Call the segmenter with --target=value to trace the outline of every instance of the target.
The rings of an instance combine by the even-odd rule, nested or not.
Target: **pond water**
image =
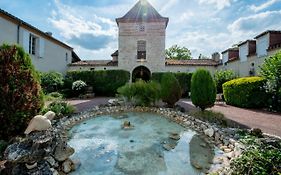
[[[75,153],[70,159],[80,161],[81,165],[78,168],[72,175],[162,175],[196,175],[207,171],[210,167],[210,163],[214,155],[213,149],[204,142],[194,131],[186,129],[177,124],[166,119],[156,114],[148,113],[127,113],[123,114],[97,117],[75,126],[70,132],[69,145],[75,148]],[[133,127],[125,130],[122,126],[125,121],[129,121]]]

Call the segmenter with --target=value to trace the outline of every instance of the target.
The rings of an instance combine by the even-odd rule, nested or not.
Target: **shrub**
[[[265,143],[261,140],[256,138],[247,138],[240,141],[247,145],[246,150],[242,152],[244,153],[242,155],[235,159],[231,163],[231,169],[232,173],[230,174],[237,175],[245,174],[254,175],[258,174],[261,175],[280,175],[281,171],[281,143],[276,141],[274,144],[270,143]]]
[[[234,71],[232,70],[219,70],[221,71],[216,71],[214,75],[214,81],[216,82],[217,92],[218,93],[223,93],[222,86],[225,82],[232,80],[238,77],[236,76]]]
[[[94,91],[96,95],[105,96],[113,96],[117,93],[117,89],[122,86],[129,82],[130,78],[130,73],[126,71],[122,70],[108,70],[104,71],[74,71],[68,72],[65,81],[65,89],[71,89],[71,84],[75,81],[80,80],[84,81],[87,85],[92,86]]]
[[[62,99],[63,97],[63,95],[61,93],[57,92],[54,92],[50,93],[44,96],[44,100],[47,101],[51,101],[59,99]]]
[[[48,105],[48,107],[44,108],[41,112],[41,114],[45,115],[43,114],[47,113],[45,112],[52,111],[56,113],[56,117],[60,118],[61,117],[73,114],[76,111],[74,106],[68,104],[68,103],[60,101],[55,101]]]
[[[20,134],[24,130],[27,125],[29,120],[39,111],[43,105],[43,94],[41,91],[39,80],[39,76],[36,72],[32,64],[31,65],[31,60],[28,54],[26,54],[22,48],[18,46],[14,46],[2,45],[0,48],[0,98],[0,118],[1,124],[0,133],[1,139],[7,139],[13,136]]]
[[[188,97],[189,95],[190,90],[191,82],[192,73],[172,73],[177,79],[178,80],[182,90],[182,97]],[[161,80],[163,76],[164,75],[168,73],[164,72],[155,72],[157,73],[152,73],[152,78],[150,78],[154,81],[161,83]]]
[[[42,73],[40,74],[41,80],[41,85],[45,93],[49,93],[57,91],[63,86],[63,75],[61,73],[57,72],[50,72],[46,73]]]
[[[5,150],[8,145],[8,143],[6,141],[2,140],[0,140],[0,159],[1,161],[1,156]]]
[[[85,93],[87,85],[84,81],[80,80],[73,82],[72,87],[73,92],[74,90],[74,94],[76,94],[76,96],[80,95]]]
[[[230,81],[223,84],[223,88],[224,96],[226,103],[232,105],[239,107],[248,108],[255,108],[262,107],[265,105],[266,95],[265,91],[263,87],[265,83],[264,79],[260,77],[248,77],[244,78],[241,78],[233,80]]]
[[[151,81],[147,83],[145,81],[141,80],[131,84],[126,84],[125,86],[121,87],[117,90],[119,95],[126,98],[128,101],[132,102],[136,105],[145,106],[149,106],[156,103],[160,98],[160,86],[158,83]]]
[[[261,67],[261,75],[266,79],[266,83],[265,88],[269,96],[268,103],[269,104],[268,107],[272,110],[281,111],[281,51],[279,52],[273,56],[266,59],[264,64]]]
[[[203,69],[199,69],[193,74],[191,82],[191,98],[192,102],[195,106],[200,108],[203,111],[207,108],[214,106],[215,101],[216,97],[216,88],[215,83],[209,71]]]
[[[182,94],[180,85],[178,81],[175,76],[171,73],[166,73],[168,74],[164,74],[161,81],[161,93],[162,101],[166,103],[167,103],[168,107],[174,107],[175,103],[180,99]]]

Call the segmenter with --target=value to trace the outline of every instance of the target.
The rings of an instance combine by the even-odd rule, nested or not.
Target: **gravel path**
[[[250,128],[259,128],[263,130],[263,132],[281,137],[281,114],[276,113],[272,113],[261,110],[256,110],[244,109],[231,106],[221,103],[219,103],[214,106],[211,110],[222,113],[226,116],[225,117],[229,119],[244,125]],[[68,100],[69,103],[75,106],[76,106],[78,112],[81,112],[92,108],[97,105],[106,104],[107,104],[108,100],[113,98],[107,97],[95,97],[97,98],[86,100]],[[197,110],[192,104],[190,100],[186,99],[182,99],[177,103],[186,109],[188,111],[193,110]]]

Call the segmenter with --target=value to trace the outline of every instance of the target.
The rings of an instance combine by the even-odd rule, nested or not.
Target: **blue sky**
[[[161,15],[170,18],[169,24],[167,29],[166,48],[176,44],[189,48],[192,52],[192,56],[196,59],[200,53],[209,57],[215,51],[221,52],[234,44],[247,39],[252,39],[258,34],[266,30],[281,30],[281,0],[163,0],[149,0],[150,3],[159,11]],[[118,48],[118,29],[114,18],[123,16],[138,0],[37,0],[0,0],[0,8],[14,15],[44,31],[51,31],[54,37],[72,46],[82,59],[111,59],[110,55]]]

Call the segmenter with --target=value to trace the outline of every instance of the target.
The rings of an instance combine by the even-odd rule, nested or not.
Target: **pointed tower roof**
[[[117,24],[119,25],[120,22],[166,22],[166,26],[167,26],[169,19],[160,15],[154,7],[146,0],[139,0],[135,6],[126,14],[123,17],[119,18],[116,19]]]

